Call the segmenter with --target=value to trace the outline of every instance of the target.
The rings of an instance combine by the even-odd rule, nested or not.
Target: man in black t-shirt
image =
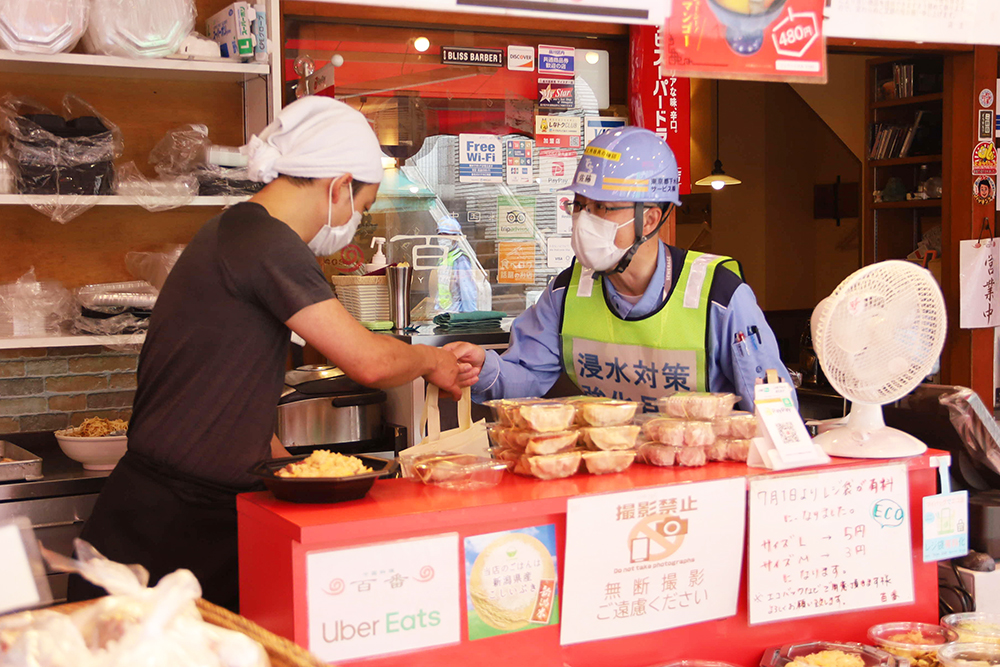
[[[273,434],[292,330],[355,380],[369,387],[393,387],[421,377],[456,396],[459,367],[454,355],[439,348],[409,344],[365,330],[335,299],[314,255],[331,255],[351,241],[362,213],[374,203],[382,171],[378,141],[363,116],[339,101],[310,97],[287,106],[267,129],[248,145],[250,175],[269,183],[248,202],[235,205],[207,223],[190,242],[169,275],[159,295],[139,361],[138,382],[129,429],[128,451],[109,478],[81,535],[112,561],[143,564],[151,573],[151,583],[182,566],[193,571],[201,582],[205,599],[238,610],[238,582],[235,495],[254,486],[246,470],[264,458],[285,453]],[[70,585],[70,599],[83,599],[102,592],[75,577]]]

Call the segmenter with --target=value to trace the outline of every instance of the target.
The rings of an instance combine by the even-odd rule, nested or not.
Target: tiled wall
[[[136,383],[137,352],[113,350],[101,347],[69,347],[64,348],[0,350],[0,433],[50,431],[78,425],[88,416],[129,419]]]

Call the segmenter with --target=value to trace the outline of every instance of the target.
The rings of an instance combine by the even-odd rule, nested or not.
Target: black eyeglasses
[[[563,203],[562,207],[565,212],[571,214],[579,213],[585,209],[592,214],[603,218],[607,213],[622,210],[630,210],[634,208],[634,205],[612,206],[599,202],[592,201],[585,205],[582,203],[574,200]]]

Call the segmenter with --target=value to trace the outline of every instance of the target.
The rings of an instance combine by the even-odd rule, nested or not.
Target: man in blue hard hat
[[[464,341],[445,346],[471,367],[459,375],[459,384],[472,387],[474,400],[545,395],[564,371],[584,394],[640,401],[642,411],[656,411],[656,398],[678,391],[734,392],[740,396],[739,408],[753,410],[754,386],[772,368],[791,386],[787,371],[780,359],[776,341],[734,259],[682,250],[659,241],[657,234],[675,206],[680,204],[678,170],[672,151],[653,131],[627,126],[597,136],[586,149],[569,190],[574,191],[572,243],[575,262],[550,282],[537,303],[519,316],[512,324],[509,349],[501,356]]]

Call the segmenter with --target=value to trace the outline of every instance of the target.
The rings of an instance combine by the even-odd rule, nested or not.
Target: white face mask
[[[328,195],[328,221],[307,245],[317,257],[329,256],[346,247],[352,240],[362,219],[362,214],[354,208],[353,189],[348,183],[350,199],[351,217],[347,223],[336,227],[332,227],[332,190],[335,182],[331,182]]]
[[[619,228],[633,224],[634,219],[619,224],[600,217],[584,209],[573,215],[571,246],[577,258],[584,267],[600,272],[613,268],[627,252],[629,248],[619,248],[614,241]]]

